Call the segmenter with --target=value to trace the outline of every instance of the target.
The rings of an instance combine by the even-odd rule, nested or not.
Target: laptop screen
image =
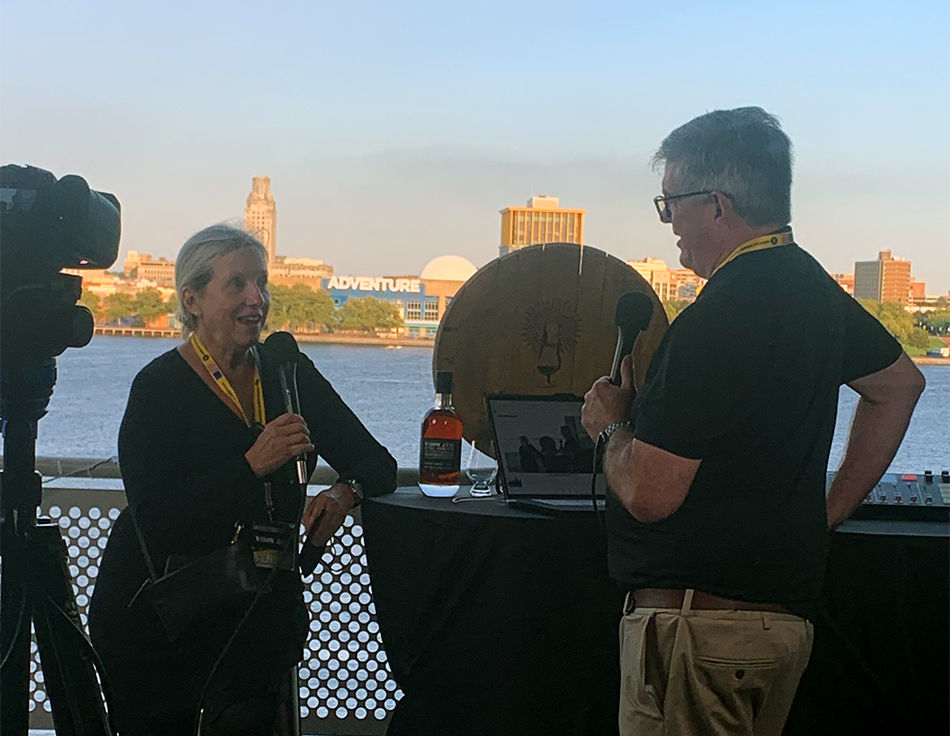
[[[589,498],[595,445],[581,425],[582,398],[574,396],[528,396],[488,395],[486,401],[503,488],[509,498]],[[598,477],[597,494],[603,496],[606,487],[602,474]]]

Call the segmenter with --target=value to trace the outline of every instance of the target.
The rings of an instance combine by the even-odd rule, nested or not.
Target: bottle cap
[[[436,371],[436,393],[441,394],[448,394],[452,393],[453,374],[449,371]]]

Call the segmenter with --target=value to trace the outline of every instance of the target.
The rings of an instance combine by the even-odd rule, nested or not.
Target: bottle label
[[[462,440],[425,438],[422,442],[421,465],[425,471],[441,474],[458,473],[460,469]]]

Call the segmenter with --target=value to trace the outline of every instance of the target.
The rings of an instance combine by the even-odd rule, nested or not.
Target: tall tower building
[[[911,262],[901,258],[893,258],[890,250],[880,251],[877,261],[855,262],[854,294],[855,298],[897,302],[905,305],[909,303],[911,292]]]
[[[500,255],[531,245],[550,243],[568,243],[583,244],[583,218],[586,213],[586,209],[569,209],[559,208],[559,198],[541,195],[531,198],[524,207],[509,207],[501,211],[502,221]]]
[[[255,176],[252,180],[252,191],[246,200],[245,217],[245,229],[260,240],[266,248],[268,256],[268,266],[275,264],[276,251],[276,207],[275,200],[270,190],[271,177],[261,176]]]

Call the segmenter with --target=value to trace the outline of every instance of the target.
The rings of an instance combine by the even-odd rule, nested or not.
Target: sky
[[[585,242],[626,260],[655,257],[676,265],[675,237],[658,219],[651,200],[661,189],[649,159],[668,131],[709,110],[758,104],[779,117],[794,146],[793,223],[797,241],[832,272],[852,272],[855,260],[873,260],[882,248],[913,262],[913,275],[934,295],[950,290],[950,3],[936,2],[676,2],[388,2],[129,2],[34,0],[4,5],[0,36],[0,161],[83,175],[93,188],[116,194],[122,203],[121,261],[129,249],[173,258],[188,235],[216,221],[241,222],[253,175],[270,175],[278,210],[277,251],[284,255],[322,259],[340,275],[418,274],[432,257],[455,253],[480,266],[498,255],[501,210],[539,194],[559,196],[563,207],[586,208]]]

